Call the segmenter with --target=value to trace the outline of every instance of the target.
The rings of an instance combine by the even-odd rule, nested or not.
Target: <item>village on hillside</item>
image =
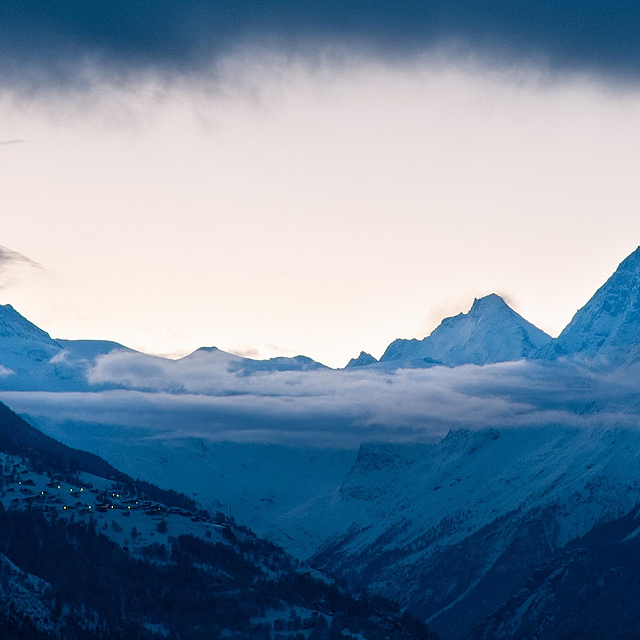
[[[208,539],[214,542],[227,540],[233,530],[238,533],[234,524],[220,513],[214,517],[203,511],[194,511],[175,506],[168,506],[151,500],[146,496],[131,493],[122,483],[83,473],[77,475],[72,483],[59,476],[53,476],[35,471],[25,459],[0,452],[0,504],[6,509],[36,509],[54,516],[91,521],[124,548],[142,554],[149,553],[148,545],[166,545],[171,537],[188,534]]]

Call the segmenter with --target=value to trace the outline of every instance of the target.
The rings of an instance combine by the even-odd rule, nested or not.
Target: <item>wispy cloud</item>
[[[12,250],[0,244],[0,288],[4,288],[15,283],[16,279],[15,271],[21,267],[28,267],[40,270],[43,266],[26,256],[18,252]]]
[[[13,264],[24,264],[41,269],[41,265],[24,255],[18,252],[12,250],[0,244],[0,269]]]
[[[260,354],[259,350],[254,347],[249,346],[245,347],[230,348],[229,352],[233,354],[241,357],[252,358],[259,358]]]

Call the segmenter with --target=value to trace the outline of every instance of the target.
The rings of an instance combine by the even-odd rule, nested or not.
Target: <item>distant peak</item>
[[[617,270],[617,271],[621,272],[626,271],[636,271],[640,270],[640,246],[635,250],[621,262]]]
[[[36,341],[58,346],[56,342],[51,338],[49,334],[32,323],[23,316],[10,304],[0,305],[0,338],[11,338]]]
[[[218,352],[222,353],[219,348],[212,346],[208,347],[201,347],[190,353],[182,359],[192,358],[209,354],[218,353]]]
[[[471,310],[477,312],[495,310],[510,308],[503,298],[497,294],[493,293],[480,298],[474,298],[474,301]]]
[[[363,351],[362,350],[357,358],[352,358],[346,366],[346,368],[359,367],[377,363],[379,361],[370,354]]]
[[[543,358],[555,358],[561,355],[570,357],[579,354],[588,358],[602,356],[612,364],[619,364],[634,357],[640,341],[640,246],[620,263],[613,275],[601,286],[587,303],[576,313],[571,321],[556,340],[547,348],[542,349],[536,357]]]

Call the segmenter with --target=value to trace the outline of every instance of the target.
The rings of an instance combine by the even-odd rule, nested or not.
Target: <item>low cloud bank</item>
[[[558,425],[569,427],[636,428],[639,424],[640,377],[636,369],[613,370],[604,373],[566,362],[544,363],[524,361],[484,366],[383,371],[379,369],[251,372],[251,362],[221,352],[175,361],[126,352],[115,352],[99,358],[87,376],[96,392],[3,392],[0,398],[16,411],[61,422],[98,423],[143,430],[148,437],[199,437],[212,440],[254,441],[296,445],[342,446],[353,447],[371,440],[430,442],[440,439],[451,429],[513,428]]]

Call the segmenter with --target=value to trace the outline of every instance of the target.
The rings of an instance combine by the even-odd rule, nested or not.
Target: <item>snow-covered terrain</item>
[[[139,554],[144,547],[155,542],[165,545],[171,536],[193,535],[216,542],[226,543],[222,533],[227,524],[221,524],[184,509],[167,507],[149,499],[127,494],[119,483],[86,473],[78,474],[80,483],[71,483],[37,472],[28,464],[13,456],[0,452],[0,462],[5,478],[0,494],[0,504],[6,509],[37,509],[47,513],[54,513],[59,517],[88,521],[92,519],[98,528],[123,547],[128,548],[133,554]],[[167,526],[157,527],[163,521]]]
[[[11,380],[15,377],[24,378],[40,374],[42,370],[47,370],[50,375],[55,375],[55,363],[50,363],[61,351],[60,346],[47,333],[31,323],[22,316],[10,305],[0,305],[0,378],[4,387],[11,384]]]
[[[469,312],[447,318],[427,337],[421,340],[413,339],[409,340],[397,339],[388,346],[380,361],[384,362],[424,360],[441,363],[451,366],[466,364],[485,364],[504,361],[518,360],[529,356],[552,339],[548,335],[527,321],[509,307],[501,297],[494,293],[479,299],[475,299]]]
[[[374,364],[378,362],[371,354],[361,351],[357,358],[352,358],[346,365],[347,368],[365,366]]]
[[[640,502],[640,478],[638,474],[639,429],[572,429],[550,426],[546,428],[452,432],[436,446],[364,445],[354,466],[333,498],[308,505],[274,522],[273,538],[286,537],[291,530],[313,531],[313,537],[326,540],[315,559],[320,566],[365,583],[417,611],[449,637],[462,637],[527,576],[527,570],[561,547],[592,529],[597,523],[621,517]]]
[[[5,619],[11,624],[18,628],[23,625],[25,620],[29,620],[29,626],[37,633],[49,633],[56,627],[45,598],[48,586],[46,582],[21,570],[0,553],[0,573],[3,577],[4,582],[0,591],[0,603]]]
[[[298,448],[252,443],[212,442],[202,438],[164,438],[160,436],[97,425],[58,424],[41,421],[39,425],[45,433],[81,450],[88,444],[90,449],[124,472],[167,488],[172,488],[196,499],[208,510],[229,513],[260,535],[269,529],[274,521],[295,509],[299,504],[335,493],[356,459],[357,451],[341,449],[320,449]],[[296,548],[299,543],[293,540],[282,546]],[[315,548],[307,546],[307,558]]]
[[[569,324],[556,339],[544,347],[536,354],[536,358],[551,359],[561,356],[570,356],[591,359],[597,358],[596,365],[601,366],[608,364],[618,364],[631,360],[639,361],[640,357],[640,247],[619,265],[618,269],[596,293],[586,305],[579,310]]]
[[[118,381],[101,379],[94,371],[96,363],[99,359],[110,354],[120,354],[131,359],[151,373],[156,369],[172,370],[176,377],[184,377],[196,367],[237,375],[249,375],[259,373],[298,371],[303,372],[327,368],[321,364],[304,356],[272,358],[268,360],[258,360],[239,356],[211,347],[203,347],[183,358],[176,360],[140,353],[116,342],[105,340],[80,340],[52,339],[50,335],[19,314],[11,305],[0,305],[0,389],[63,391],[82,391],[127,386],[127,376]]]

